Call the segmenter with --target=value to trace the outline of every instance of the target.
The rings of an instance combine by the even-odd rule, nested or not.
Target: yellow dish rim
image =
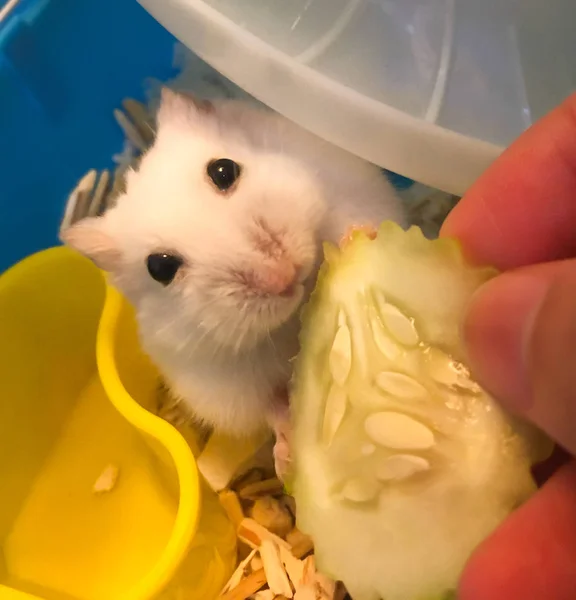
[[[149,435],[163,445],[173,459],[179,482],[179,494],[178,509],[170,538],[154,567],[127,593],[124,600],[148,600],[164,589],[173,577],[188,550],[191,540],[195,534],[198,526],[200,506],[200,490],[198,469],[192,451],[186,441],[169,423],[140,406],[130,395],[123,385],[117,370],[114,358],[114,337],[124,300],[120,293],[108,283],[103,273],[106,286],[106,295],[97,333],[96,348],[96,360],[101,381],[108,397],[117,410],[137,429]]]
[[[192,450],[182,435],[166,421],[148,411],[135,401],[123,385],[115,363],[114,354],[115,333],[125,300],[120,293],[108,283],[107,276],[90,261],[64,246],[53,246],[27,256],[0,274],[0,292],[17,283],[23,272],[32,272],[54,261],[69,260],[84,260],[87,268],[93,270],[101,280],[105,293],[96,335],[96,365],[101,383],[109,400],[122,417],[134,427],[158,441],[166,450],[173,460],[179,486],[178,508],[170,536],[154,566],[124,595],[123,600],[151,600],[169,584],[186,555],[198,527],[201,507],[201,495],[198,469]],[[1,593],[6,588],[0,585]]]

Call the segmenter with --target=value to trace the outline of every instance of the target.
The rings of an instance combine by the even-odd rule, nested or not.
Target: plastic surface
[[[172,66],[175,39],[134,0],[21,0],[0,24],[0,272],[32,252],[56,245],[58,228],[67,196],[80,177],[90,168],[100,169],[112,166],[112,155],[123,150],[123,134],[112,115],[126,96],[143,100],[145,79],[149,77],[165,79],[178,73]]]
[[[146,410],[156,399],[157,374],[138,348],[135,325],[130,311],[115,290],[107,289],[103,276],[89,261],[62,247],[35,254],[0,276],[0,482],[2,501],[0,508],[0,600],[175,600],[182,597],[192,600],[212,600],[229,575],[235,562],[235,531],[220,507],[217,497],[200,484],[191,448],[174,428]],[[92,486],[110,463],[119,469],[119,477],[113,490],[96,496]]]
[[[573,33],[576,5],[572,0],[550,0],[545,7],[537,0],[295,0],[242,0],[139,0],[161,23],[210,64],[260,100],[323,137],[381,166],[437,188],[461,195],[497,154],[528,126],[576,88],[576,37]]]

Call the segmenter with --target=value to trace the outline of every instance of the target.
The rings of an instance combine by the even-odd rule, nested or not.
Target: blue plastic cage
[[[144,100],[143,82],[149,77],[168,79],[176,74],[172,64],[175,39],[134,0],[20,0],[0,23],[0,271],[29,254],[57,243],[57,233],[67,197],[77,181],[88,169],[112,167],[112,154],[122,151],[123,133],[113,118],[113,111],[126,96]],[[0,9],[7,4],[0,0]]]

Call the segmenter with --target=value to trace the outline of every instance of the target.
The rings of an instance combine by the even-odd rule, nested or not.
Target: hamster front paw
[[[360,226],[356,225],[352,225],[347,228],[345,233],[340,240],[339,245],[341,248],[351,241],[353,233],[357,231],[361,231],[365,233],[370,239],[375,239],[377,236],[377,229],[370,225],[366,225]]]
[[[291,463],[291,459],[290,446],[287,438],[285,434],[276,431],[276,442],[273,450],[274,464],[277,477],[283,482],[290,469]]]
[[[269,421],[274,432],[276,441],[273,449],[273,453],[276,475],[282,482],[290,470],[291,460],[290,444],[291,434],[291,427],[290,412],[288,398],[288,394],[286,390],[282,390],[277,396]]]

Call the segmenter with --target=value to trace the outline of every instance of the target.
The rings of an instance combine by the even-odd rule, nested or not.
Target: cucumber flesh
[[[343,581],[354,600],[434,600],[449,597],[471,552],[514,509],[536,491],[530,466],[550,453],[549,442],[531,427],[508,416],[472,378],[465,364],[460,326],[467,303],[475,290],[497,272],[467,265],[455,240],[427,240],[415,226],[407,231],[388,221],[381,226],[374,241],[359,231],[342,250],[328,246],[316,289],[304,312],[300,354],[296,362],[292,403],[294,432],[292,486],[298,509],[298,527],[314,539],[318,567],[331,577]]]

